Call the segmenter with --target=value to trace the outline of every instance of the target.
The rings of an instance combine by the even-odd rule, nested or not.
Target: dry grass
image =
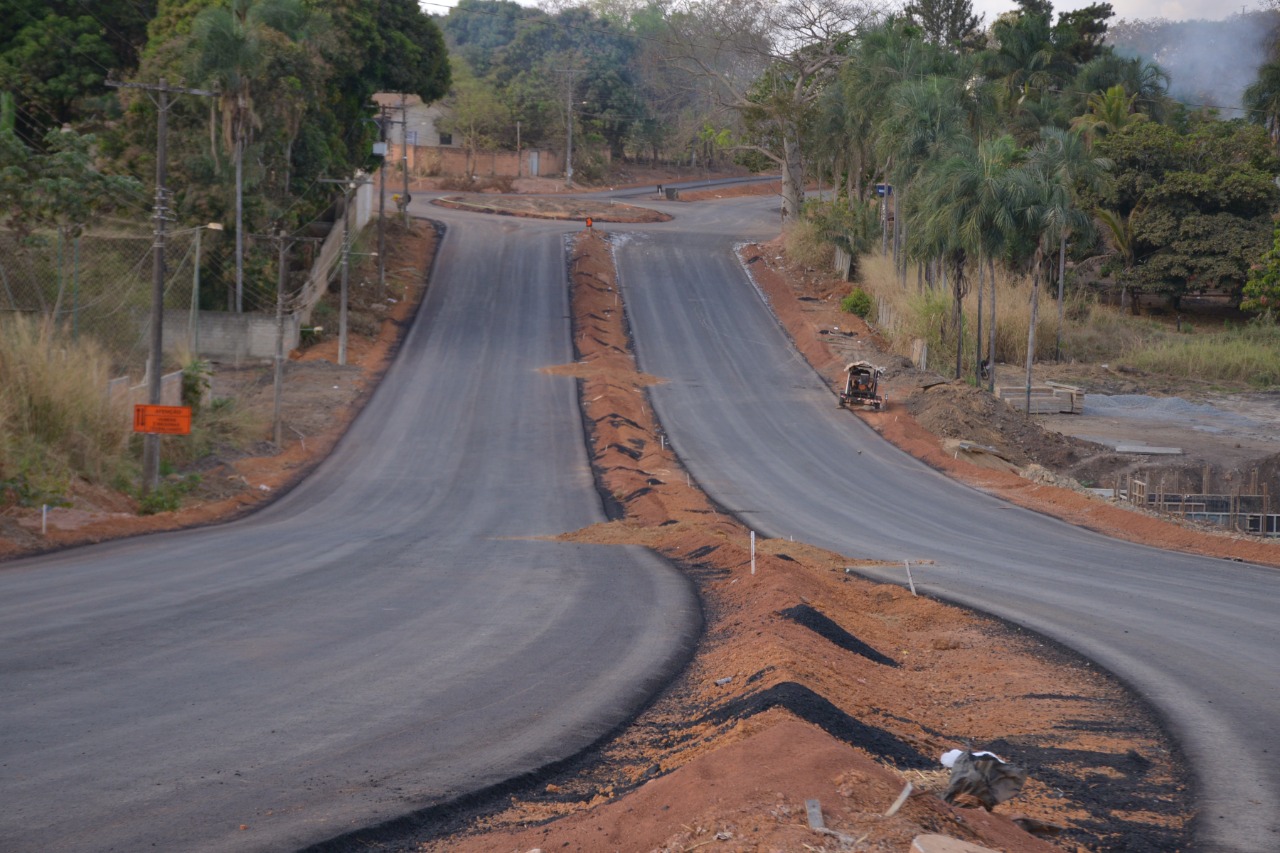
[[[1061,360],[1124,364],[1157,374],[1234,382],[1246,382],[1263,387],[1280,384],[1280,326],[1256,323],[1243,328],[1177,331],[1167,324],[1098,304],[1091,295],[1068,290],[1063,308]],[[872,318],[897,354],[910,357],[914,339],[926,341],[930,368],[946,374],[954,370],[955,335],[950,289],[920,289],[916,267],[909,267],[905,289],[895,275],[889,258],[875,254],[862,259],[862,287],[875,297]],[[1008,364],[1025,363],[1031,287],[1029,279],[996,270],[996,361]],[[1054,360],[1059,326],[1055,284],[1041,285],[1036,340],[1036,360]],[[977,269],[970,270],[969,292],[963,301],[964,375],[972,375],[977,349]],[[983,310],[984,337],[988,334],[990,286],[986,281]]]
[[[16,492],[54,496],[67,494],[70,478],[78,476],[98,483],[115,477],[126,465],[125,447],[129,432],[128,414],[111,405],[106,396],[111,361],[93,341],[85,338],[75,341],[41,321],[17,316],[0,320],[0,462],[0,479]]]
[[[1280,327],[1274,324],[1254,323],[1243,327],[1226,329],[1212,333],[1167,333],[1156,344],[1131,352],[1127,358],[1136,366],[1147,371],[1182,377],[1192,377],[1249,383],[1261,387],[1280,386]]]

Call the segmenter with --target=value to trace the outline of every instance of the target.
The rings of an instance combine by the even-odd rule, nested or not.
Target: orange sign
[[[135,404],[133,431],[137,433],[183,435],[188,435],[191,431],[192,409],[187,406],[168,406]]]

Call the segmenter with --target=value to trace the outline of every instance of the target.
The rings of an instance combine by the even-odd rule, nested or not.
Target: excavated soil
[[[474,193],[433,199],[431,203],[443,207],[482,213],[550,219],[583,220],[591,219],[598,222],[632,223],[661,222],[671,220],[670,216],[651,209],[615,202],[573,198],[562,198],[516,195],[490,195]]]

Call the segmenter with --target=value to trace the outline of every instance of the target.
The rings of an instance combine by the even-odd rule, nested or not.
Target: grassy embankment
[[[1156,374],[1224,383],[1245,383],[1262,388],[1280,385],[1280,324],[1263,321],[1229,323],[1200,321],[1188,314],[1177,324],[1173,317],[1137,316],[1100,302],[1095,292],[1072,289],[1068,284],[1062,332],[1062,360],[1126,366]],[[895,275],[890,259],[875,253],[860,260],[861,280],[855,284],[872,295],[872,311],[868,318],[875,322],[895,353],[909,357],[915,338],[927,342],[930,367],[946,374],[954,369],[955,331],[952,319],[952,296],[949,289],[918,290],[915,267],[909,270],[905,290]],[[1031,284],[1027,277],[1009,275],[996,270],[996,360],[1008,364],[1025,364]],[[822,243],[809,222],[790,227],[785,237],[788,255],[816,269],[829,269],[831,247]],[[1036,360],[1053,361],[1058,331],[1056,281],[1042,284],[1036,339]],[[969,293],[963,300],[965,375],[972,375],[977,333],[977,270],[970,267]],[[983,336],[990,312],[990,284],[984,280]]]
[[[0,508],[11,505],[67,504],[80,482],[107,486],[128,494],[137,493],[141,441],[132,433],[128,405],[108,399],[107,388],[113,374],[111,357],[89,336],[74,337],[44,321],[17,315],[0,320],[0,470]],[[162,473],[166,475],[203,455],[219,442],[242,439],[255,431],[230,400],[215,400],[203,408],[197,406],[192,436],[162,440]],[[163,486],[138,504],[143,513],[173,508],[180,494],[194,484],[193,479],[167,476]],[[197,396],[203,367],[188,360],[187,376]]]

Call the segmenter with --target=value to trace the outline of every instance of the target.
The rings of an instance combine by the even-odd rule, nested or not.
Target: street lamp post
[[[201,262],[201,235],[203,230],[223,231],[222,223],[212,222],[205,225],[194,227],[195,240],[194,253],[192,298],[191,303],[189,326],[189,335],[192,357],[199,358],[199,309]]]

